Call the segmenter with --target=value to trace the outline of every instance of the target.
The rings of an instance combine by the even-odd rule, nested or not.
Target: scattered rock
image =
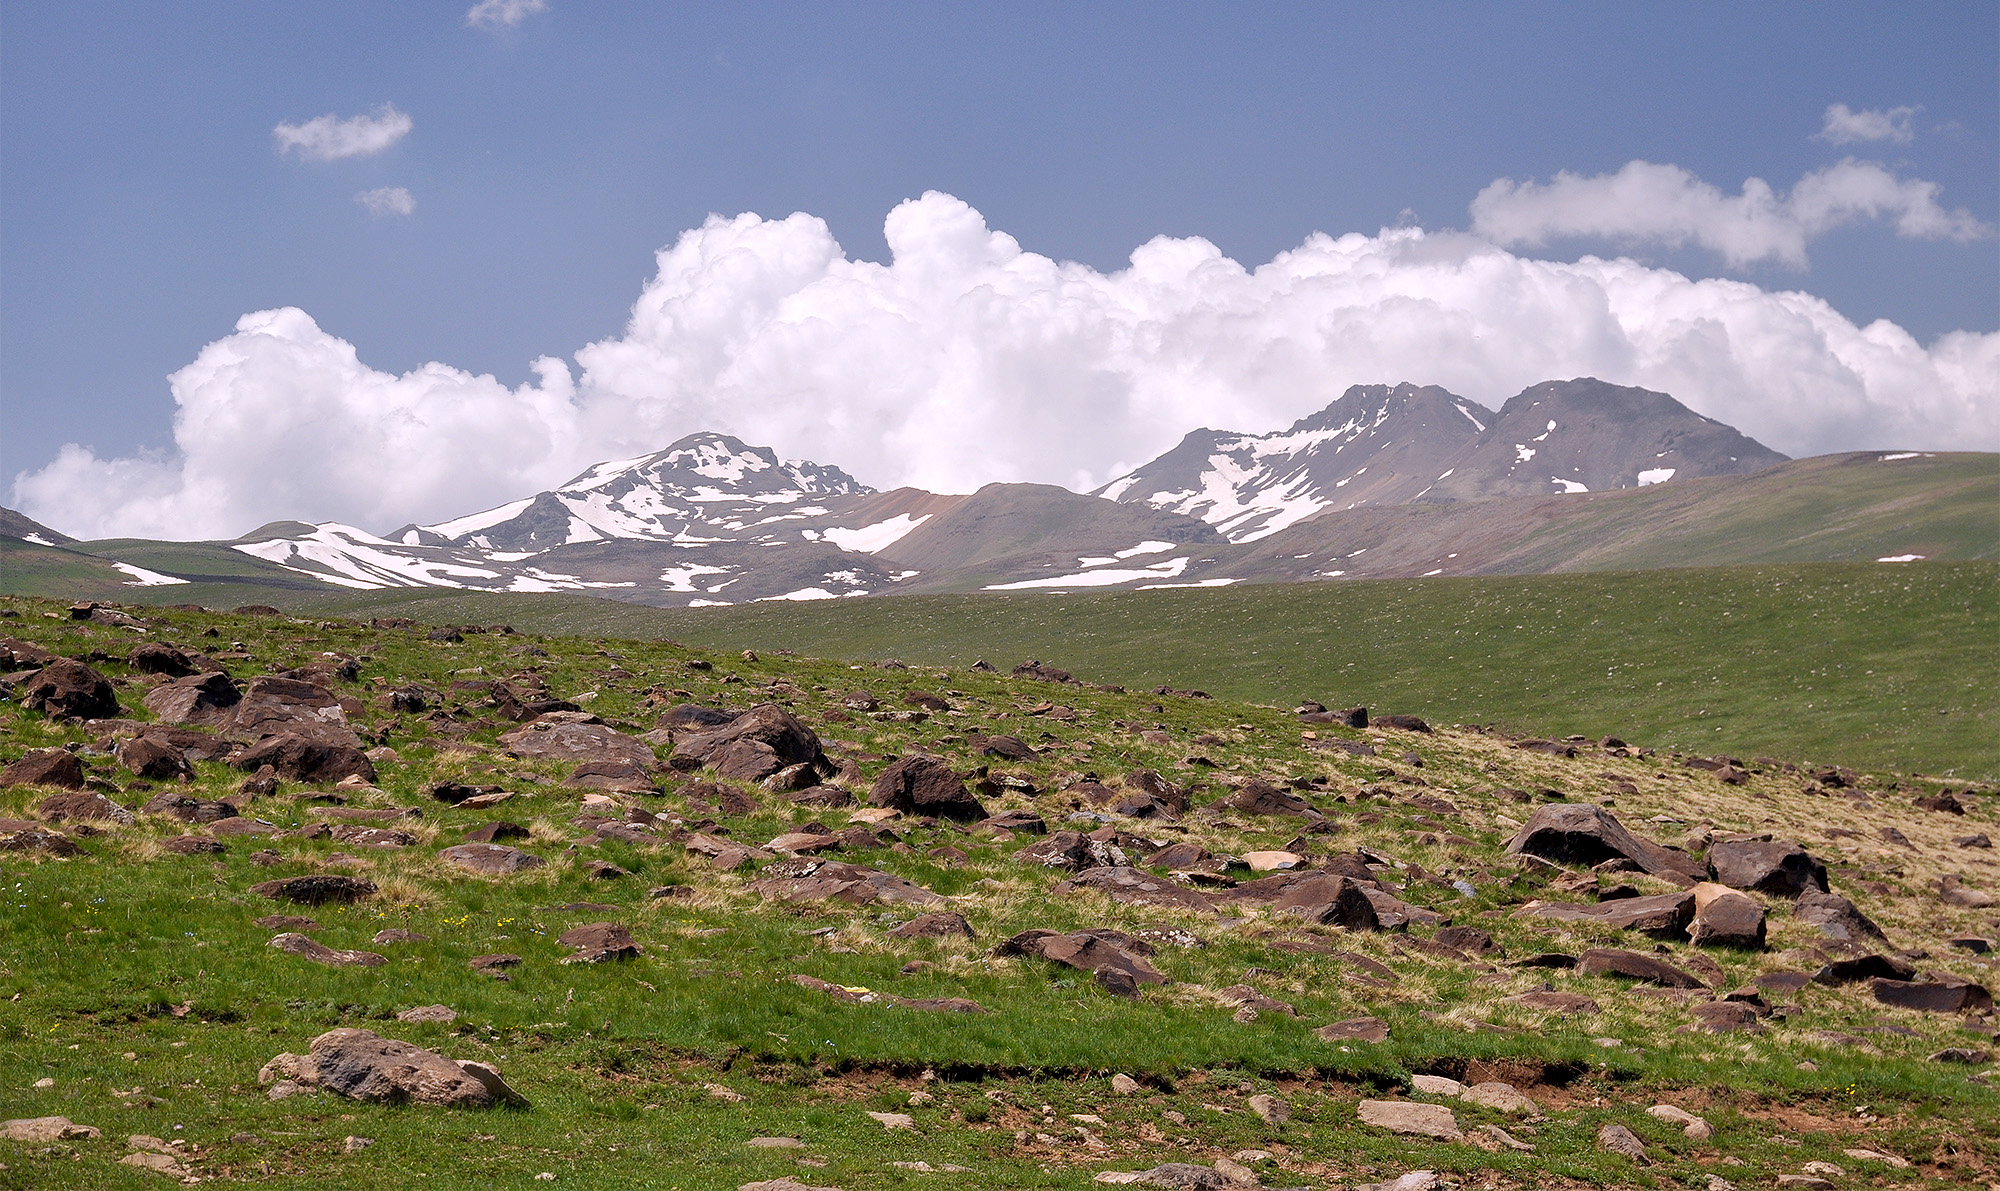
[[[38,710],[53,718],[102,719],[115,717],[121,712],[113,684],[103,675],[86,664],[67,658],[56,658],[42,667],[25,685],[22,692],[22,705],[32,710]]]
[[[154,687],[142,697],[142,703],[163,724],[219,724],[227,718],[230,711],[241,699],[241,692],[230,676],[218,670],[178,678]]]
[[[1648,1162],[1646,1149],[1638,1137],[1623,1125],[1608,1123],[1600,1128],[1597,1135],[1597,1144],[1601,1148],[1643,1164]]]
[[[271,939],[266,946],[328,966],[378,967],[387,963],[386,957],[372,952],[353,950],[338,950],[330,948],[303,934],[289,932],[280,934]]]
[[[259,1084],[269,1085],[282,1078],[306,1087],[320,1087],[349,1099],[388,1104],[410,1103],[463,1108],[487,1108],[502,1104],[525,1105],[527,1101],[506,1084],[497,1070],[482,1062],[457,1062],[404,1041],[382,1038],[368,1030],[341,1028],[314,1037],[306,1055],[279,1054],[259,1072]]]
[[[1798,920],[1818,927],[1823,935],[1834,940],[1859,944],[1871,941],[1887,945],[1886,936],[1876,924],[1859,911],[1851,900],[1836,894],[1808,891],[1799,895],[1793,914]]]
[[[916,755],[899,760],[888,767],[870,787],[869,805],[895,809],[905,813],[974,822],[988,818],[986,811],[946,760],[934,756]]]
[[[81,759],[63,748],[32,750],[0,769],[0,787],[28,785],[56,787],[71,790],[80,790],[84,787],[86,778]]]
[[[396,1016],[398,1021],[408,1024],[417,1023],[449,1024],[457,1019],[457,1012],[446,1005],[436,1004],[416,1007],[399,1012]]]
[[[1333,1023],[1314,1030],[1315,1037],[1327,1042],[1356,1041],[1378,1043],[1386,1041],[1390,1032],[1387,1024],[1377,1017],[1363,1016]]]
[[[74,790],[70,792],[51,795],[38,804],[36,813],[44,822],[59,823],[70,821],[85,822],[107,822],[130,827],[136,820],[133,812],[100,793],[86,790]]]
[[[677,734],[673,759],[676,768],[711,768],[721,777],[743,781],[761,781],[793,766],[806,765],[815,777],[831,777],[837,770],[825,756],[818,735],[782,706],[766,703],[754,707],[704,731]],[[815,784],[815,780],[807,780],[792,788],[801,788]]]
[[[1562,921],[1596,923],[1621,929],[1633,930],[1663,938],[1685,937],[1687,924],[1693,920],[1695,901],[1692,893],[1684,892],[1629,898],[1592,904],[1550,902],[1532,903],[1519,913]]]
[[[1266,1094],[1257,1094],[1249,1097],[1246,1103],[1267,1125],[1278,1126],[1288,1122],[1291,1116],[1290,1104],[1280,1098]]]
[[[1362,1123],[1406,1135],[1426,1136],[1446,1141],[1462,1141],[1463,1135],[1454,1113],[1446,1106],[1416,1102],[1361,1100],[1356,1111]]]
[[[1647,873],[1684,885],[1693,885],[1709,876],[1698,861],[1686,854],[1631,834],[1610,812],[1594,804],[1558,803],[1540,806],[1506,845],[1506,853],[1531,855],[1559,863],[1592,866],[1611,859],[1629,859]]]
[[[906,939],[910,938],[975,937],[973,930],[963,915],[953,912],[939,912],[921,915],[886,932],[891,937]]]
[[[1626,950],[1603,948],[1585,950],[1579,958],[1576,970],[1581,974],[1610,974],[1624,976],[1643,982],[1670,988],[1693,989],[1707,988],[1706,984],[1694,976],[1653,957]]]
[[[47,1117],[11,1119],[0,1123],[0,1136],[11,1141],[46,1144],[60,1141],[96,1139],[102,1136],[101,1131],[94,1127],[76,1124],[65,1116],[45,1116]]]
[[[1695,900],[1694,918],[1689,930],[1689,937],[1695,944],[1762,950],[1766,936],[1766,914],[1757,900],[1715,882],[1702,882],[1690,890]]]
[[[467,843],[443,849],[437,854],[440,858],[460,868],[484,875],[507,875],[543,865],[543,858],[506,845],[482,843]]]
[[[262,882],[250,887],[250,892],[269,898],[310,905],[334,903],[351,903],[374,895],[378,890],[375,884],[364,879],[338,874],[314,874]]]
[[[1711,843],[1708,857],[1718,883],[1735,889],[1756,891],[1774,897],[1793,899],[1810,891],[1828,892],[1826,866],[1793,841],[1760,838],[1733,841],[1727,840]]]

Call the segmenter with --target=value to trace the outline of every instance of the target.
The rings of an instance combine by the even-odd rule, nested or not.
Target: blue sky
[[[662,249],[711,214],[818,215],[850,258],[886,261],[885,215],[932,189],[958,197],[1029,252],[1111,273],[1153,236],[1202,237],[1250,269],[1320,233],[1472,229],[1471,203],[1495,181],[1611,176],[1634,159],[1674,167],[1732,197],[1754,176],[1784,194],[1809,175],[1852,157],[1900,183],[1925,182],[1958,231],[1900,234],[1893,213],[1849,218],[1807,231],[1803,251],[1734,262],[1692,232],[1567,233],[1584,191],[1489,225],[1514,254],[1544,261],[1623,252],[1650,266],[1815,294],[1856,325],[1886,317],[1927,345],[1943,332],[2000,330],[1999,9],[1986,5],[842,5],[549,3],[512,24],[471,25],[459,4],[8,4],[0,32],[0,475],[41,468],[68,442],[101,458],[180,457],[167,379],[249,312],[295,306],[385,374],[438,361],[511,387],[535,380],[529,364],[621,333]],[[278,125],[369,116],[388,104],[411,128],[380,151],[325,161],[281,148]],[[1867,140],[1816,139],[1830,106],[1894,115],[1896,134]],[[413,208],[372,213],[355,196],[398,188]]]

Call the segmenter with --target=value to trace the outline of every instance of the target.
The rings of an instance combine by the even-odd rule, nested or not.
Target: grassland
[[[1885,1187],[2000,1177],[2000,1097],[1929,1052],[1974,1043],[1955,1019],[1883,1009],[1855,990],[1810,987],[1760,1034],[1686,1033],[1687,1005],[1600,977],[1462,963],[1418,950],[1406,936],[1298,928],[1256,913],[1236,922],[1049,891],[1058,877],[1012,859],[1024,843],[901,820],[896,847],[843,855],[934,889],[974,925],[975,940],[893,940],[883,930],[910,913],[879,905],[775,904],[672,843],[581,845],[565,766],[508,757],[475,684],[526,670],[628,732],[674,701],[785,703],[870,775],[891,756],[930,750],[972,768],[967,729],[1016,732],[1043,751],[1016,771],[1043,793],[989,798],[989,810],[1034,809],[1061,827],[1076,777],[1155,767],[1209,801],[1246,776],[1324,779],[1334,849],[1369,847],[1403,864],[1404,896],[1491,931],[1509,956],[1632,941],[1602,930],[1538,926],[1512,913],[1543,881],[1501,856],[1512,786],[1615,799],[1618,815],[1676,841],[1705,824],[1809,838],[1848,892],[1905,947],[1929,949],[1932,965],[1982,979],[1985,962],[1945,947],[1944,935],[1983,928],[1979,913],[1939,906],[1929,883],[1958,863],[1951,833],[2000,827],[1989,796],[1967,818],[1912,812],[1907,798],[1943,785],[1887,773],[1866,779],[1871,808],[1817,794],[1801,776],[1761,764],[1742,788],[1657,757],[1554,759],[1475,732],[1317,731],[1378,746],[1373,759],[1305,750],[1292,714],[1270,705],[1065,687],[924,664],[910,644],[923,620],[880,626],[909,670],[696,647],[653,640],[474,634],[455,644],[353,622],[148,612],[148,638],[219,651],[239,677],[303,665],[333,651],[360,660],[360,677],[339,684],[371,739],[391,746],[376,787],[346,793],[352,808],[404,808],[418,847],[361,850],[293,834],[323,812],[325,793],[289,784],[247,808],[280,834],[232,839],[218,856],[173,856],[161,844],[189,828],[159,815],[89,838],[75,859],[0,853],[0,1117],[60,1114],[104,1129],[104,1140],[0,1147],[0,1187],[145,1187],[158,1178],[119,1164],[128,1133],[175,1140],[201,1177],[266,1186],[459,1187],[556,1183],[595,1187],[722,1188],[785,1175],[832,1187],[1087,1187],[1095,1172],[1264,1150],[1266,1183],[1338,1186],[1425,1167],[1487,1187],[1699,1187],[1717,1171],[1746,1188],[1825,1160]],[[484,1115],[263,1096],[256,1069],[334,1025],[360,1026],[500,1066],[534,1107]],[[1543,1105],[1535,1120],[1459,1104],[1463,1124],[1498,1124],[1537,1147],[1532,1154],[1394,1137],[1355,1124],[1358,1099],[1405,1096],[1414,1071],[1514,1081]],[[988,954],[1019,929],[1174,925],[1204,939],[1155,957],[1175,982],[1128,1002],[1070,970]],[[289,908],[249,893],[253,882],[314,870],[365,873],[383,894],[356,907],[315,909],[322,943],[388,953],[380,969],[321,968],[269,949],[253,918]],[[513,797],[489,813],[527,825],[546,867],[502,880],[464,876],[433,856],[485,817],[431,801],[427,790],[444,779],[502,785]],[[97,660],[137,719],[147,678],[120,664],[138,633],[66,619],[50,602],[11,600],[3,631]],[[99,732],[0,705],[0,760],[37,746],[74,745],[101,786],[132,805],[150,792],[104,753]],[[1285,846],[1299,821],[1198,813],[1177,824],[1120,822],[1121,829],[1235,853]],[[1819,935],[1778,903],[1768,953],[1716,953],[1718,989],[1809,960]],[[629,963],[565,968],[555,935],[593,918],[628,923],[647,954]],[[802,973],[854,989],[979,1000],[987,1016],[938,1015],[838,1000],[789,982]],[[763,808],[718,822],[736,840],[762,842],[814,815],[838,831],[850,812],[804,810],[760,791]],[[847,714],[841,697],[860,686],[894,709],[908,690],[944,694],[952,710],[929,720]],[[1505,999],[1548,982],[1605,1003],[1593,1018],[1546,1017]],[[389,715],[373,699],[409,682],[452,693],[443,718]],[[1300,1011],[1237,1022],[1213,990],[1247,981]],[[1391,1024],[1386,1044],[1329,1044],[1311,1029],[1368,1012]],[[1699,1110],[1718,1132],[1698,1145],[1641,1110],[1662,1099]],[[1654,1152],[1644,1169],[1595,1148],[1604,1122],[1627,1124]],[[204,761],[187,791],[211,798],[234,792],[243,775]],[[667,793],[627,800],[693,822],[709,817],[666,779]],[[502,950],[525,958],[506,984],[470,972],[467,958]],[[1205,640],[1160,595],[1151,619],[1175,643]],[[451,1025],[400,1025],[394,1013],[438,1002],[458,1010]],[[1561,629],[1607,613],[1567,598],[1543,606]],[[1291,1121],[1268,1125],[1245,1105],[1259,1091],[1287,1099]],[[29,817],[43,790],[0,790],[0,817]],[[1450,838],[1444,837],[1417,795],[1451,799]],[[1050,616],[1079,604],[1043,598],[994,604]],[[1845,1156],[1857,1146],[1910,1159],[1907,1170]],[[914,1129],[886,1131],[865,1110],[909,1112]],[[372,944],[384,926],[420,931],[424,943]],[[1148,1084],[1136,1097],[1109,1092],[1114,1070]],[[1909,850],[1880,846],[1875,829],[1900,823]],[[1394,969],[1381,983],[1329,949]],[[585,874],[599,857],[631,873],[609,882]],[[803,1149],[748,1147],[770,1134],[799,1138]],[[768,640],[802,648],[798,621]],[[1863,835],[1828,841],[1834,821]],[[1379,632],[1357,616],[1345,637]]]

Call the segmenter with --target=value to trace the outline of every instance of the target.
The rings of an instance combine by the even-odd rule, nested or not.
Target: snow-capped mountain
[[[1472,441],[1496,419],[1494,412],[1437,386],[1352,386],[1335,402],[1284,431],[1258,436],[1202,429],[1189,433],[1175,449],[1098,490],[1095,494],[1119,502],[1141,502],[1205,520],[1236,543],[1259,540],[1330,507],[1401,503],[1421,497],[1438,474],[1434,464]]]
[[[406,527],[390,537],[404,545],[456,546],[523,554],[592,541],[630,539],[700,544],[722,541],[799,539],[798,524],[829,516],[825,501],[875,492],[838,468],[802,461],[782,461],[768,448],[749,446],[727,435],[695,433],[650,456],[599,463],[557,489],[435,525]]]
[[[1281,432],[1258,436],[1203,430],[1190,434],[1175,449],[1096,492],[1109,500],[1143,503],[1201,518],[1236,543],[1254,542],[1328,510],[1422,502],[1470,501],[1638,487],[1672,478],[1747,473],[1785,461],[1786,457],[1660,393],[1585,378],[1539,384],[1510,399],[1498,413],[1435,386],[1355,386],[1324,410]]]

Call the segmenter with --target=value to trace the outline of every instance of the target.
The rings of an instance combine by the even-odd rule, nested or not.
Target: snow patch
[[[1637,473],[1637,482],[1640,487],[1668,481],[1675,475],[1677,469],[1669,467],[1643,470]]]
[[[984,590],[1020,590],[1042,588],[1096,587],[1142,580],[1178,577],[1187,567],[1189,559],[1181,557],[1154,564],[1142,569],[1100,569],[1072,575],[987,585]]]
[[[22,540],[35,544],[47,547],[56,547],[58,544],[45,539],[38,534],[32,533],[28,533]]]
[[[791,601],[807,601],[836,599],[841,597],[820,587],[809,587],[779,595],[763,597],[754,602]]]
[[[1880,461],[1886,462],[1903,460],[1922,457],[1934,457],[1933,453],[1921,452],[1900,452],[1881,456]]]
[[[114,561],[110,564],[116,569],[132,577],[133,581],[123,584],[127,586],[140,586],[144,587],[183,584],[190,583],[187,579],[166,575],[127,563]],[[52,545],[52,543],[37,542],[43,545]],[[31,537],[26,540],[36,540]]]
[[[888,547],[931,518],[931,513],[913,518],[908,514],[900,514],[895,517],[858,529],[835,528],[824,531],[824,537],[843,550],[862,553],[875,553]]]
[[[1535,448],[1528,447],[1524,444],[1514,444],[1517,455],[1517,464],[1531,461],[1537,452]]]
[[[1588,487],[1581,482],[1555,477],[1551,477],[1552,482],[1561,486],[1566,494],[1572,494],[1588,492]]]
[[[691,592],[696,590],[693,580],[701,575],[718,575],[727,574],[733,568],[696,565],[667,568],[660,573],[660,582],[666,585],[663,590],[677,592]]]
[[[1145,584],[1140,585],[1136,590],[1156,590],[1178,588],[1206,588],[1227,586],[1240,581],[1235,578],[1218,578],[1179,583],[1167,583]]]
[[[1923,560],[1927,556],[1912,553],[1878,558],[1876,561],[1886,563],[1902,563]]]
[[[1172,543],[1163,541],[1147,540],[1125,550],[1115,552],[1117,558],[1124,559],[1172,550],[1176,546]]]

